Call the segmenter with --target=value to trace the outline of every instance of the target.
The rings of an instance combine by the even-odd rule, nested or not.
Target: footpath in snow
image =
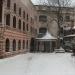
[[[55,53],[57,54],[53,53],[46,54],[38,53],[34,54],[30,53],[26,54],[20,55],[13,57],[4,59],[0,59],[0,75],[75,75],[75,58],[70,56],[72,55],[71,54],[63,53]]]

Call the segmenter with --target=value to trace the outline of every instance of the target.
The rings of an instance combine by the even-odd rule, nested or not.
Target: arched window
[[[27,32],[29,30],[28,25],[27,23],[26,28]]]
[[[25,11],[23,11],[23,17],[25,20]]]
[[[25,49],[25,40],[23,40],[23,49]]]
[[[28,14],[27,13],[27,22],[29,18]]]
[[[16,17],[14,15],[13,20],[13,28],[16,28]]]
[[[16,3],[14,3],[14,11],[16,14]]]
[[[6,25],[10,26],[10,14],[7,14],[6,17]]]
[[[26,49],[28,49],[28,41],[27,39],[26,45]]]
[[[19,8],[19,16],[21,16],[21,8]]]
[[[6,39],[5,46],[5,51],[8,52],[9,52],[10,47],[10,43],[9,39]]]
[[[13,43],[13,51],[16,51],[16,40],[14,38]]]
[[[23,31],[25,31],[25,22],[23,22]]]
[[[19,20],[19,27],[18,27],[21,31],[21,20]]]
[[[7,8],[11,9],[10,8],[10,0],[7,0]]]
[[[18,50],[21,50],[21,41],[19,39],[18,44]]]

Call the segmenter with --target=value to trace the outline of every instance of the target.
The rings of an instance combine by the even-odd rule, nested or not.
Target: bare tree
[[[64,23],[64,18],[63,18],[63,10],[65,8],[65,11],[68,11],[66,10],[67,8],[71,7],[71,0],[43,0],[44,1],[40,0],[41,2],[40,3],[42,3],[42,5],[52,6],[51,7],[55,8],[55,14],[56,14],[57,24],[58,24],[58,41],[60,42],[60,35],[61,35],[61,27],[63,24]],[[64,34],[63,35],[64,36]],[[59,44],[60,45],[60,43]],[[43,2],[43,3],[42,2]],[[51,10],[50,11],[51,11]]]

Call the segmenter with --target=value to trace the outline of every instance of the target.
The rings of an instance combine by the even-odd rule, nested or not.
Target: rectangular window
[[[65,16],[66,21],[70,21],[70,16]]]
[[[47,16],[43,15],[40,15],[39,17],[39,21],[42,22],[47,22]]]

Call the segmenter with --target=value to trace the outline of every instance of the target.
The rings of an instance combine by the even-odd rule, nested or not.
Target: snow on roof
[[[75,29],[75,26],[72,28]]]
[[[63,36],[66,37],[75,37],[75,34],[70,34],[72,35]]]
[[[47,31],[45,35],[41,38],[37,38],[35,39],[43,40],[47,40],[58,39],[54,37]]]

